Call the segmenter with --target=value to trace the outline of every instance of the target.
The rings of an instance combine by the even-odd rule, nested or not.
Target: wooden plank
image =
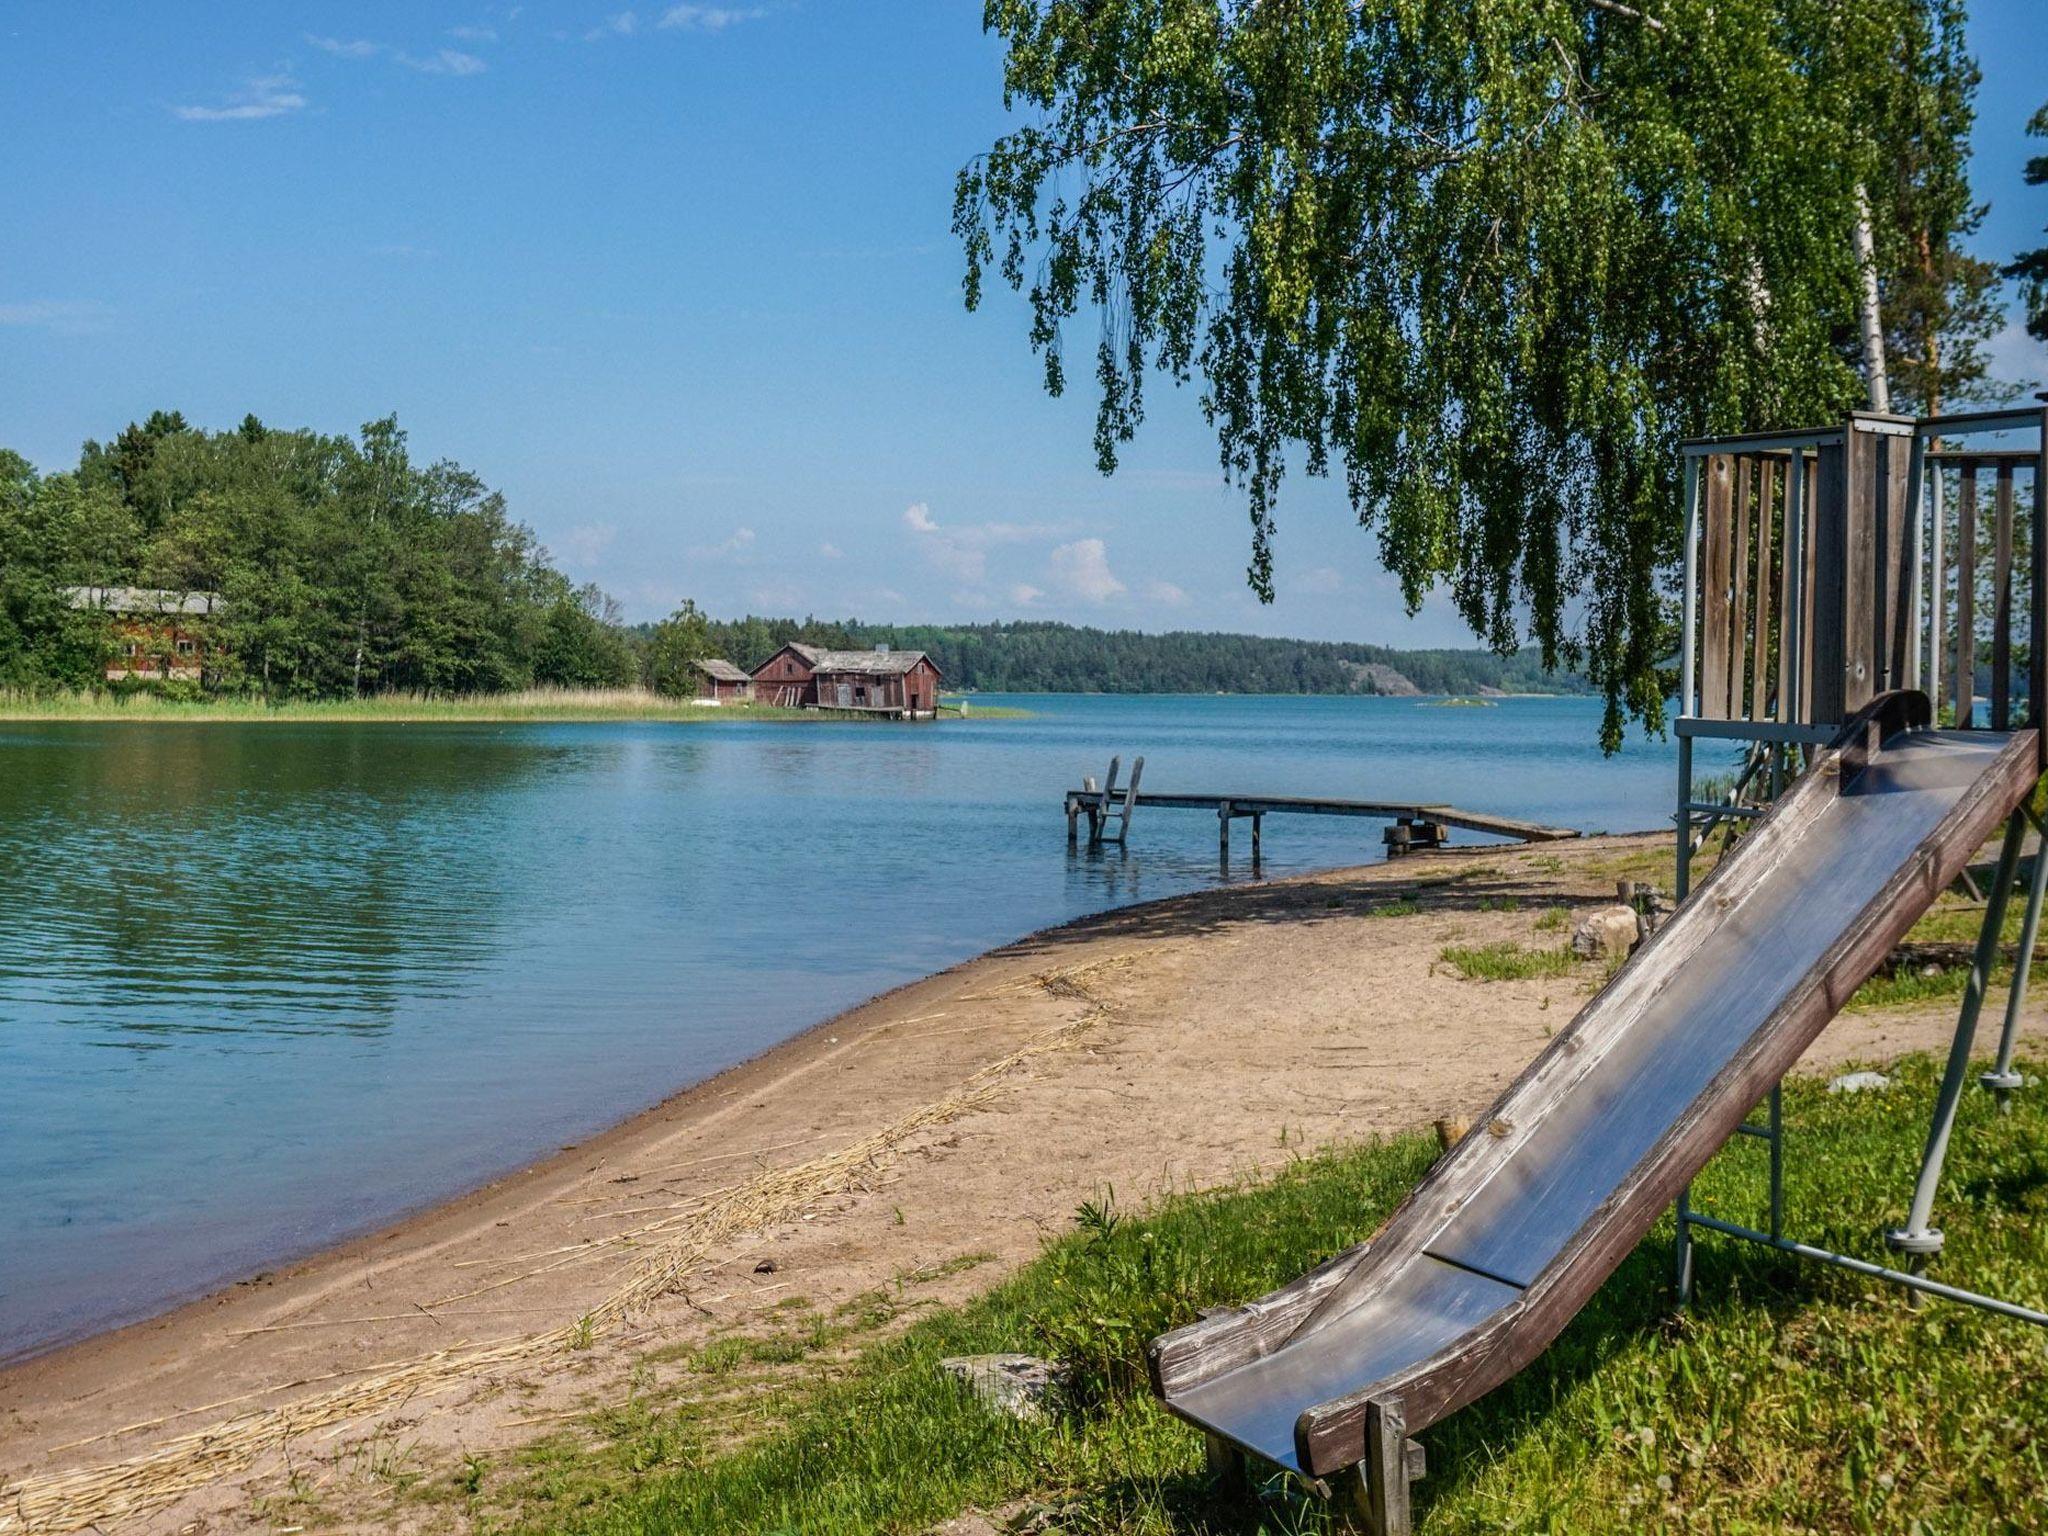
[[[1842,508],[1844,521],[1843,624],[1844,638],[1842,711],[1845,717],[1861,709],[1874,694],[1880,666],[1883,604],[1881,545],[1882,528],[1874,492],[1874,463],[1877,447],[1873,433],[1852,430],[1843,462]]]
[[[1874,439],[1874,490],[1877,521],[1883,530],[1883,567],[1886,597],[1880,612],[1880,663],[1874,686],[1880,690],[1904,687],[1909,670],[1910,649],[1914,641],[1911,602],[1912,508],[1907,504],[1911,465],[1911,439],[1888,434]]]
[[[1755,466],[1747,456],[1738,456],[1734,462],[1731,507],[1733,534],[1728,693],[1725,718],[1743,718],[1745,666],[1748,655],[1748,609]]]
[[[1730,522],[1732,491],[1732,462],[1726,454],[1709,456],[1702,471],[1704,484],[1705,553],[1699,621],[1701,628],[1701,713],[1722,718],[1728,694],[1728,664],[1731,639],[1729,625],[1729,586],[1731,555]]]
[[[1924,683],[1925,691],[1938,705],[1944,684],[1943,664],[1947,617],[1947,570],[1951,552],[1946,545],[1946,519],[1945,475],[1941,466],[1929,460],[1925,469],[1930,490],[1931,540],[1928,559],[1929,585],[1929,671]]]
[[[1804,503],[1799,512],[1804,524],[1802,544],[1802,575],[1801,654],[1797,663],[1802,670],[1800,698],[1802,706],[1797,723],[1812,724],[1819,721],[1813,706],[1816,597],[1816,548],[1820,486],[1819,461],[1817,453],[1808,465],[1802,479]]]
[[[1993,608],[1992,729],[2009,729],[2012,620],[2013,492],[2013,467],[2009,462],[1997,465],[1995,508],[1993,583]]]
[[[1955,666],[1952,700],[1953,722],[1958,728],[1970,728],[1974,716],[1975,607],[1977,539],[1976,518],[1977,469],[1973,464],[1962,465],[1957,510],[1956,563],[1957,568]]]
[[[1758,721],[1773,718],[1770,710],[1772,689],[1770,671],[1773,596],[1774,588],[1773,551],[1773,526],[1779,480],[1778,465],[1773,461],[1766,461],[1760,466],[1757,499],[1756,569],[1749,719]]]
[[[1808,720],[1833,723],[1848,715],[1846,686],[1850,639],[1847,579],[1852,558],[1844,494],[1844,448],[1830,445],[1817,451],[1809,476],[1814,485],[1811,590],[1813,597],[1809,628],[1811,677]]]
[[[1582,835],[1577,829],[1557,827],[1436,803],[1393,803],[1335,798],[1167,792],[1144,792],[1133,796],[1133,805],[1169,809],[1217,810],[1227,805],[1233,816],[1255,816],[1271,813],[1345,816],[1441,823],[1467,830],[1531,841],[1572,839]],[[1086,786],[1070,793],[1080,806],[1108,809],[1122,804],[1123,790],[1110,797],[1102,789]]]

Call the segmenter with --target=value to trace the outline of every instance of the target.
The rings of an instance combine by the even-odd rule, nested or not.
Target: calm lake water
[[[588,1134],[875,993],[1073,915],[1218,883],[1214,817],[1187,812],[1140,813],[1128,852],[1068,852],[1060,794],[1117,753],[1147,755],[1147,787],[1436,800],[1595,831],[1651,828],[1670,815],[1672,749],[1635,741],[1615,760],[1598,755],[1596,700],[1508,699],[1495,708],[1429,708],[1390,699],[1052,696],[1016,699],[1033,717],[920,726],[736,723],[570,726],[0,725],[0,1358],[123,1322],[477,1184]],[[1266,875],[1379,858],[1380,822],[1277,816],[1266,823]],[[1243,823],[1230,879],[1250,876]]]

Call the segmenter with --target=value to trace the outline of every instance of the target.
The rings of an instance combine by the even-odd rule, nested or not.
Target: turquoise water
[[[1033,717],[920,726],[737,723],[566,726],[0,725],[0,1347],[1,1358],[116,1324],[416,1209],[574,1141],[869,996],[1055,921],[1250,875],[1241,823],[1232,871],[1219,871],[1213,816],[1141,811],[1127,851],[1068,851],[1060,795],[1115,754],[1146,754],[1149,788],[1434,800],[1590,830],[1646,829],[1669,818],[1673,769],[1669,745],[1634,742],[1614,760],[1598,755],[1596,700],[1529,699],[1447,710],[1391,699],[1052,696],[1016,699]],[[1280,816],[1266,822],[1264,875],[1379,858],[1380,822]]]

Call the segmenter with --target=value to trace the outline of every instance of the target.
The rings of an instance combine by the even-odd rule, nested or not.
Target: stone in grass
[[[1571,937],[1570,948],[1573,955],[1583,959],[1626,956],[1634,947],[1640,935],[1637,915],[1631,906],[1611,904],[1589,910],[1578,917]]]
[[[1829,1093],[1849,1093],[1879,1090],[1891,1086],[1892,1078],[1880,1072],[1866,1070],[1852,1072],[1835,1077],[1826,1085]]]
[[[1023,1354],[997,1353],[950,1357],[940,1360],[939,1369],[965,1384],[981,1400],[994,1410],[1020,1420],[1037,1420],[1046,1417],[1067,1373],[1057,1362]]]

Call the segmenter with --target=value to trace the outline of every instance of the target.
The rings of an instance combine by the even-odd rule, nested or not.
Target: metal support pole
[[[1939,1184],[1982,1004],[1997,956],[2007,900],[2013,884],[2026,821],[2017,811],[2007,822],[1993,887],[1987,896],[1986,912],[1928,1138],[1906,1226],[1885,1233],[1886,1244],[1894,1251],[1908,1254],[1910,1266],[1917,1274],[1928,1257],[1941,1251],[1943,1234],[1928,1225]]]
[[[1689,893],[1691,852],[1692,810],[1693,739],[1689,736],[1681,735],[1678,742],[1678,792],[1676,816],[1677,838],[1675,884],[1675,901],[1682,902]]]
[[[1773,1084],[1769,1097],[1768,1117],[1770,1152],[1770,1235],[1775,1242],[1783,1239],[1783,1152],[1782,1083]]]
[[[2024,809],[2039,838],[2032,868],[2014,972],[2009,991],[1997,1055],[1993,1069],[1979,1077],[1980,1085],[1995,1092],[2000,1113],[2010,1113],[2010,1094],[2023,1085],[2023,1077],[2011,1068],[2020,1019],[2025,1000],[2045,893],[2048,889],[2048,837],[2029,807]]]
[[[1681,1190],[1675,1206],[1676,1236],[1674,1251],[1674,1287],[1677,1305],[1682,1308],[1690,1303],[1693,1279],[1693,1245],[1691,1231],[1693,1220],[1690,1202],[1690,1183]]]

